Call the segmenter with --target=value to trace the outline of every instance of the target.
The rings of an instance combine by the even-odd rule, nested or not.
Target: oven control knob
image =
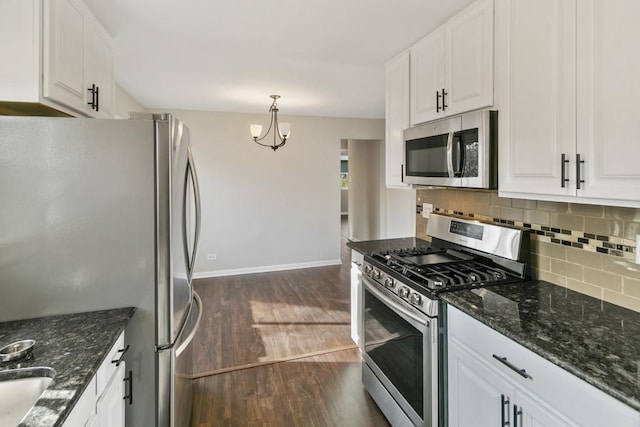
[[[365,273],[369,274],[371,273],[373,269],[371,265],[365,265],[364,269]]]
[[[400,297],[405,298],[405,299],[409,297],[410,293],[410,292],[409,288],[405,287],[401,287],[398,289],[398,293]]]
[[[382,274],[381,275],[381,271],[377,269],[375,269],[374,268],[372,277],[376,279],[380,279]]]
[[[409,296],[409,301],[412,305],[416,305],[417,306],[421,305],[422,300],[421,295],[415,293],[411,293],[410,298]]]
[[[395,286],[395,282],[393,278],[389,278],[389,277],[385,279],[384,283],[385,287],[390,288],[394,288]]]

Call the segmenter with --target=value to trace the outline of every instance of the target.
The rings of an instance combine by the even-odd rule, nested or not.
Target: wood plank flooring
[[[338,426],[357,427],[390,425],[362,386],[360,354],[350,338],[350,316],[349,285],[350,253],[343,240],[342,265],[307,269],[196,280],[196,289],[202,298],[204,309],[202,323],[194,340],[195,368],[195,393],[192,427],[233,426]],[[343,238],[346,238],[346,225],[343,221]]]

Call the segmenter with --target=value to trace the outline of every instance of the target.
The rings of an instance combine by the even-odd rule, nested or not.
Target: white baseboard
[[[339,265],[342,263],[340,259],[333,259],[335,260],[330,260],[302,263],[265,266],[234,269],[210,271],[206,272],[197,272],[192,276],[196,279],[217,277],[259,273],[279,271],[300,269],[326,266]]]

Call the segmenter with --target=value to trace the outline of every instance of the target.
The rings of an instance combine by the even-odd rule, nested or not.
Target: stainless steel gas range
[[[439,357],[442,337],[438,293],[462,289],[511,283],[518,281],[525,282],[527,265],[522,261],[526,246],[523,231],[515,228],[431,213],[426,233],[431,237],[431,246],[372,253],[364,256],[362,297],[364,311],[363,380],[365,387],[393,426],[421,426],[436,427],[441,424],[440,408],[443,403],[438,398],[443,388],[442,380],[439,376]]]

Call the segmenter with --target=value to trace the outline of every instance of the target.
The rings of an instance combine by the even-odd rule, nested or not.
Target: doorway
[[[356,241],[379,239],[384,235],[385,218],[384,213],[386,200],[385,196],[384,169],[384,145],[382,140],[365,140],[350,139],[342,141],[342,147],[346,146],[346,158],[348,162],[347,183],[347,213],[346,218],[348,239]],[[342,222],[344,228],[345,217]]]

